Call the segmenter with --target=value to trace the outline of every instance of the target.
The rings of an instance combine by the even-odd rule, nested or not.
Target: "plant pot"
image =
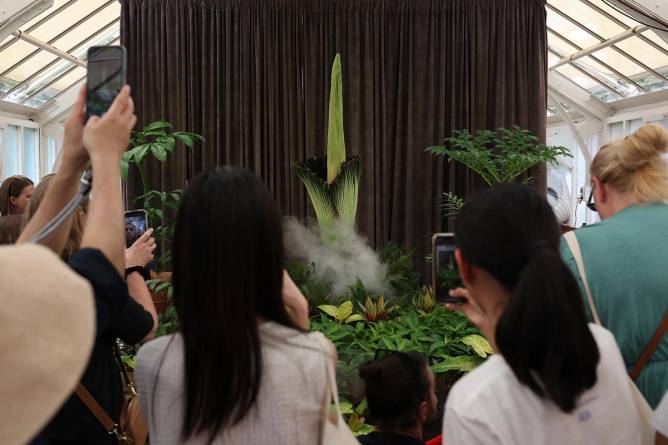
[[[156,292],[152,290],[149,290],[158,315],[162,315],[166,310],[171,303],[171,299],[168,297],[167,293],[163,291],[159,292]],[[155,272],[150,270],[151,279],[157,279],[165,281],[171,281],[172,272]]]

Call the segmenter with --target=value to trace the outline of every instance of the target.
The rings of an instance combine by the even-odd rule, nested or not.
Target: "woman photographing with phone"
[[[465,289],[453,290],[450,295],[466,298],[466,303],[447,306],[463,311],[483,332],[497,353],[483,364],[457,382],[449,394],[445,411],[443,435],[447,444],[580,444],[589,443],[630,445],[640,443],[640,424],[627,380],[625,367],[611,332],[587,322],[578,285],[559,255],[560,231],[552,209],[545,198],[529,187],[518,185],[507,185],[483,192],[463,207],[456,220],[457,261]]]
[[[326,401],[326,360],[333,360],[331,352],[326,354],[320,333],[308,333],[308,310],[306,300],[283,270],[282,218],[267,189],[255,175],[242,169],[225,167],[203,173],[193,180],[183,199],[178,212],[173,240],[173,299],[180,324],[179,333],[159,338],[145,345],[138,354],[136,376],[150,430],[151,443],[156,445],[225,443],[240,444],[311,445],[319,443],[321,417]]]

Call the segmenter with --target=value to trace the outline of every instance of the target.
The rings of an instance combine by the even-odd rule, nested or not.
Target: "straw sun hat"
[[[72,392],[87,364],[95,334],[95,309],[91,289],[88,283],[72,271],[57,257],[45,248],[36,246],[0,247],[0,445],[24,444],[31,440],[46,424]]]

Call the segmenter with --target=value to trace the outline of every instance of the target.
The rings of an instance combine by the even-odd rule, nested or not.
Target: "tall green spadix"
[[[360,157],[356,156],[347,160],[346,155],[343,119],[343,93],[342,76],[340,55],[336,54],[332,68],[328,120],[327,144],[325,157],[307,159],[303,164],[295,164],[294,168],[297,175],[304,184],[314,207],[323,240],[328,242],[335,241],[337,228],[354,226],[358,201],[359,184],[362,170]]]
[[[340,171],[341,165],[346,161],[346,155],[344,131],[343,116],[343,92],[341,66],[340,54],[337,53],[332,66],[328,120],[327,149],[327,183],[332,184],[336,178]]]

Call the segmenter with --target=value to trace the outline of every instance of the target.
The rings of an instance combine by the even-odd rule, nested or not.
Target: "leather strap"
[[[77,395],[90,411],[104,427],[106,431],[112,434],[118,429],[118,426],[84,386],[80,382],[74,391]]]
[[[629,375],[635,382],[644,368],[650,360],[653,354],[661,342],[664,335],[668,329],[668,311],[667,309],[655,334],[648,344],[633,368]]]

